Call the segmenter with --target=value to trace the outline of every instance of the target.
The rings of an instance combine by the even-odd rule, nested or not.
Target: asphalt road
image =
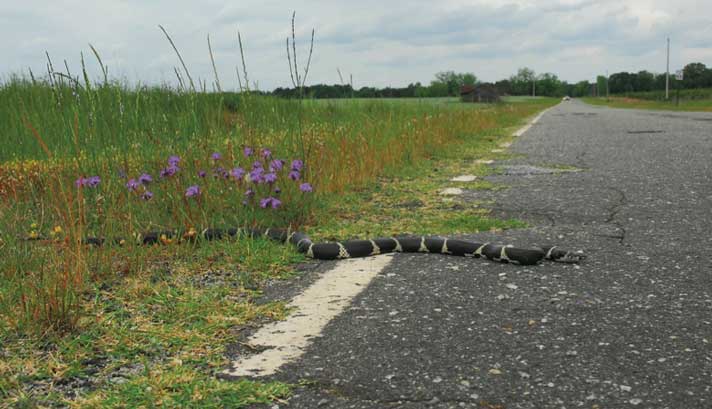
[[[470,237],[516,244],[553,243],[589,254],[583,265],[544,264],[533,267],[521,267],[440,255],[400,254],[354,301],[351,307],[327,325],[324,335],[314,341],[303,358],[285,367],[273,378],[302,384],[283,408],[712,408],[712,114],[621,110],[593,107],[572,100],[555,107],[512,145],[512,150],[527,156],[494,166],[513,165],[493,180],[512,187],[498,192],[468,191],[461,200],[494,201],[495,215],[527,220],[535,227],[498,234],[479,234]],[[549,174],[519,165],[555,168],[565,165],[581,171]]]

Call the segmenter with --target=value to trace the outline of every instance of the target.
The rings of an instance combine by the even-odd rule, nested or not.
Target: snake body
[[[146,245],[170,243],[174,241],[215,240],[242,237],[265,237],[281,243],[293,244],[299,252],[311,258],[325,260],[365,257],[394,252],[415,253],[432,253],[477,258],[483,257],[494,261],[524,265],[534,265],[543,260],[568,263],[575,263],[581,261],[586,257],[582,254],[564,250],[554,246],[547,246],[528,248],[522,248],[498,244],[476,242],[436,236],[409,236],[387,237],[364,240],[352,240],[315,243],[305,233],[283,229],[227,228],[228,229],[211,228],[198,232],[192,229],[186,232],[172,231],[155,231],[137,235],[133,240],[138,244]],[[85,238],[85,243],[91,245],[104,245],[108,240],[95,237]],[[121,239],[112,239],[113,244],[125,244],[131,240]]]

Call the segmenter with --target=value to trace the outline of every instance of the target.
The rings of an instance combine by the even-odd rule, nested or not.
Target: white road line
[[[248,344],[270,348],[260,353],[243,357],[232,362],[230,369],[223,371],[225,375],[238,377],[245,376],[257,377],[273,375],[282,365],[298,358],[303,354],[311,339],[320,335],[325,326],[348,306],[351,302],[389,263],[392,258],[392,254],[373,257],[348,259],[339,262],[334,269],[328,271],[302,293],[293,299],[287,306],[295,309],[286,320],[268,324],[261,328],[248,340]]]
[[[546,109],[540,113],[535,117],[527,124],[513,133],[513,136],[518,137],[522,135],[534,124],[539,121],[541,117],[553,107]]]

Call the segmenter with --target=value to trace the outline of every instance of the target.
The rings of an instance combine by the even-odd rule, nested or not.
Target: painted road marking
[[[392,258],[392,254],[373,257],[348,259],[339,262],[333,269],[328,271],[302,293],[294,298],[288,305],[293,311],[286,320],[267,324],[259,330],[247,341],[249,345],[269,348],[260,353],[239,358],[232,362],[230,369],[224,371],[222,374],[233,377],[259,377],[272,375],[283,365],[300,357],[305,351],[312,338],[320,336],[325,326],[351,303],[352,299],[365,289],[371,281],[388,265]]]

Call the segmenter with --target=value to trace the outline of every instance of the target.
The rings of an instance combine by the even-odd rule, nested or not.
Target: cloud
[[[438,1],[364,0],[358,2],[317,0],[289,2],[247,0],[237,3],[210,0],[201,2],[159,0],[148,2],[135,0],[90,2],[74,0],[60,2],[29,0],[21,2],[4,2],[0,7],[0,76],[32,69],[35,73],[46,71],[46,50],[57,67],[66,62],[75,74],[80,70],[80,52],[93,76],[99,77],[98,67],[87,44],[95,45],[113,75],[140,83],[175,82],[173,70],[180,62],[157,26],[161,23],[173,38],[194,77],[213,82],[206,37],[209,33],[223,87],[236,88],[235,68],[240,62],[236,31],[242,34],[250,78],[266,89],[290,85],[284,40],[291,35],[291,10],[297,9],[296,32],[300,65],[306,61],[311,27],[317,30],[310,82],[338,83],[337,67],[346,75],[353,74],[356,86],[403,86],[411,82],[428,83],[439,70],[472,71],[482,80],[495,80],[507,77],[524,65],[538,72],[552,72],[569,81],[591,79],[604,72],[651,70],[660,72],[664,67],[666,37],[672,37],[671,67],[679,68],[692,60],[712,65],[712,28],[706,15],[712,15],[712,4],[706,1],[688,0],[572,1],[511,0],[507,1],[455,0]]]

